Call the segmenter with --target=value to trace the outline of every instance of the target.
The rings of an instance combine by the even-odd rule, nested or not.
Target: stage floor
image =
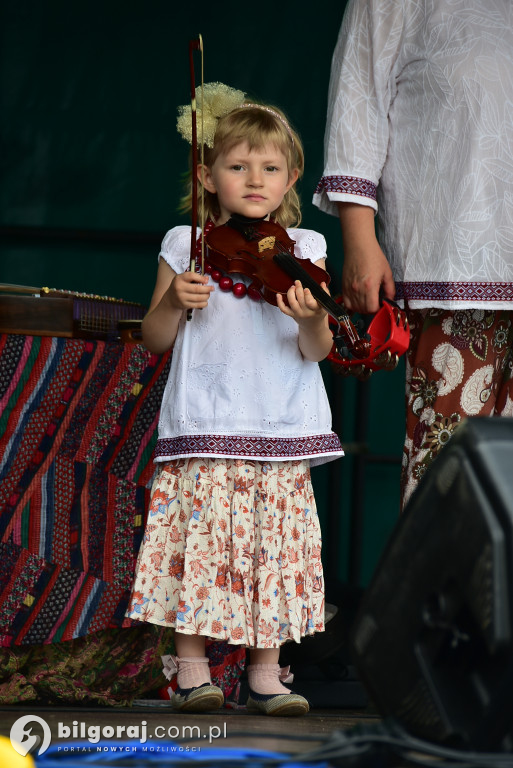
[[[351,729],[357,725],[371,726],[380,722],[378,715],[369,707],[359,710],[313,709],[305,716],[300,718],[268,717],[247,712],[244,708],[223,710],[199,715],[190,715],[173,712],[168,703],[148,702],[143,706],[135,705],[129,708],[103,708],[87,706],[40,706],[23,704],[0,707],[0,735],[9,737],[14,723],[21,717],[38,717],[45,721],[51,731],[51,748],[59,751],[59,764],[66,768],[65,756],[76,757],[82,752],[105,753],[122,744],[135,749],[142,759],[150,752],[161,755],[160,766],[172,765],[182,751],[195,751],[200,759],[209,761],[209,753],[214,758],[214,751],[228,749],[262,750],[286,755],[303,756],[322,747],[335,732]],[[32,728],[32,734],[44,737],[44,726],[35,719],[26,723],[25,729]],[[317,760],[314,764],[322,765],[325,761]],[[171,754],[172,745],[176,746],[175,754]],[[35,749],[36,756],[40,744]]]

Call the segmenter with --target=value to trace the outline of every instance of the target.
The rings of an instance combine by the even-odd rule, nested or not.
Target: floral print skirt
[[[188,458],[162,463],[154,481],[145,533],[138,558],[135,579],[127,617],[171,627],[186,634],[203,636],[249,647],[276,648],[287,640],[300,641],[301,637],[324,629],[324,587],[321,557],[321,538],[308,461],[272,462],[230,459]]]

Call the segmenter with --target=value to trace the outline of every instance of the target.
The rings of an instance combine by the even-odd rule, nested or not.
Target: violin
[[[249,219],[235,214],[224,224],[213,228],[206,235],[208,264],[226,273],[235,273],[244,275],[253,281],[247,290],[249,295],[259,297],[277,307],[277,294],[281,295],[287,305],[287,290],[299,279],[303,286],[310,289],[313,296],[335,321],[337,325],[334,342],[344,356],[360,359],[368,357],[370,349],[370,338],[360,336],[343,305],[338,303],[321,287],[321,283],[330,284],[330,275],[308,259],[300,259],[294,256],[294,242],[289,236],[286,230],[275,222],[262,219]]]

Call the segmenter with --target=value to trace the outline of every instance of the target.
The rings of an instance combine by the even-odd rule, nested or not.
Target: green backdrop
[[[328,0],[258,4],[196,2],[108,0],[20,0],[4,3],[0,11],[1,116],[0,282],[60,288],[122,298],[147,303],[152,293],[160,241],[167,228],[188,221],[176,212],[182,176],[187,167],[188,147],[175,131],[176,107],[189,101],[188,41],[201,34],[204,42],[204,81],[220,80],[283,108],[303,138],[307,168],[299,189],[303,202],[304,226],[322,231],[328,240],[329,267],[335,288],[340,282],[342,255],[338,221],[314,209],[310,200],[323,168],[323,141],[330,62],[345,4]],[[366,385],[335,376],[325,362],[322,369],[334,411],[334,425],[347,448],[347,457],[313,471],[325,543],[325,565],[330,579],[366,585],[397,518],[399,501],[399,466],[403,429],[403,363],[394,373],[376,373]],[[362,545],[355,544],[355,529],[361,531]]]

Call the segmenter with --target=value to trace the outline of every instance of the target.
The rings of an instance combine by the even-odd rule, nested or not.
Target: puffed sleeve
[[[404,19],[404,0],[349,0],[344,16],[333,57],[328,97],[328,108],[325,138],[325,164],[323,176],[314,194],[314,204],[326,212],[337,216],[335,201],[357,202],[377,209],[376,190],[387,154],[389,140],[388,115],[396,91],[395,68],[403,33]]]
[[[168,231],[163,239],[159,255],[159,259],[163,259],[176,273],[181,273],[187,270],[190,264],[191,240],[191,230],[190,226],[180,225]],[[198,228],[198,237],[201,231]]]
[[[288,229],[288,234],[295,241],[294,251],[294,255],[303,259],[308,259],[314,263],[322,259],[326,259],[326,255],[327,247],[324,235],[314,230],[300,229]]]

